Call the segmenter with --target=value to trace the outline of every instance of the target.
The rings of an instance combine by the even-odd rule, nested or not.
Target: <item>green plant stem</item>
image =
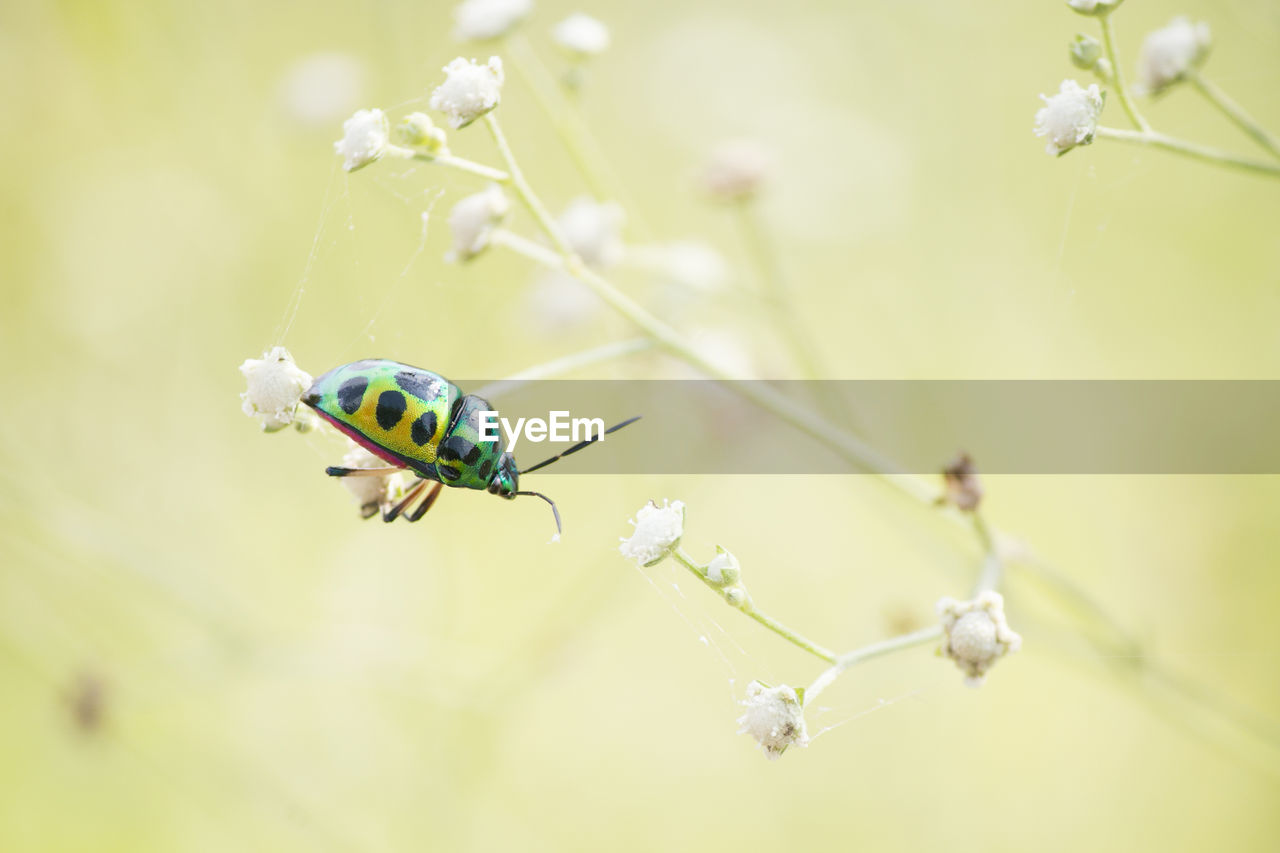
[[[998,588],[1003,578],[1003,561],[998,549],[995,533],[980,512],[973,512],[972,517],[975,530],[984,552],[981,572],[975,584],[971,597],[975,598],[983,592],[994,590]]]
[[[1108,139],[1166,150],[1203,162],[1276,177],[1280,177],[1280,163],[1271,163],[1247,159],[1221,150],[1188,142],[1152,131],[1139,132],[1098,126],[1096,133],[1098,138]]]
[[[789,294],[781,263],[769,231],[762,221],[757,201],[751,197],[736,202],[733,206],[749,252],[763,284],[766,299],[781,321],[794,356],[805,379],[816,380],[822,378],[824,374],[819,365],[819,360],[795,310],[794,303]]]
[[[1113,29],[1109,13],[1099,18],[1105,54],[1111,66],[1111,73],[1115,91],[1122,107],[1132,123],[1141,131],[1148,132],[1152,129],[1146,120],[1138,111],[1129,93],[1115,49]]]
[[[511,177],[510,185],[560,253],[561,261],[555,265],[586,284],[607,304],[638,327],[668,353],[691,365],[744,398],[825,445],[859,468],[879,475],[887,482],[920,503],[932,506],[937,492],[916,477],[907,474],[897,465],[857,437],[832,425],[811,409],[797,402],[783,399],[755,383],[735,381],[732,375],[700,354],[674,329],[625,294],[597,272],[589,268],[567,243],[520,169],[494,115],[490,113],[485,118]]]
[[[504,379],[486,385],[472,392],[482,397],[498,396],[530,382],[564,374],[592,365],[651,349],[654,344],[650,338],[634,338],[603,345],[554,359],[518,372]]]
[[[484,115],[484,120],[493,138],[500,155],[507,165],[510,178],[509,185],[532,215],[540,227],[567,262],[574,260],[581,261],[567,241],[551,214],[528,183],[511,150],[496,116],[491,112]]]
[[[942,633],[941,626],[935,625],[907,634],[870,644],[840,655],[829,669],[820,674],[805,691],[804,700],[806,707],[844,672],[855,665],[870,659],[932,642],[940,637]]]
[[[1275,157],[1280,158],[1280,142],[1270,134],[1240,106],[1220,89],[1196,70],[1192,69],[1186,73],[1187,80],[1208,100],[1242,130]]]
[[[639,208],[628,195],[622,183],[616,176],[588,124],[582,119],[577,98],[569,97],[537,54],[524,34],[516,31],[504,41],[512,66],[532,93],[535,103],[544,114],[597,202],[612,199],[622,202],[629,214],[628,229],[641,240],[651,240],[651,230],[639,213]]]
[[[678,545],[672,552],[672,556],[700,580],[733,607],[801,649],[829,663],[835,663],[837,659],[833,651],[817,644],[773,618],[757,610],[750,596],[741,584],[720,585],[708,577],[706,567],[696,562]],[[730,590],[740,590],[744,596],[740,604],[729,600]]]
[[[387,148],[387,154],[405,159],[413,159],[446,167],[487,179],[502,184],[510,183],[510,175],[506,172],[451,154],[435,154],[416,149],[390,145]]]
[[[503,40],[510,63],[529,90],[536,104],[545,115],[592,194],[599,201],[610,198],[603,170],[588,151],[585,140],[588,132],[559,90],[550,73],[534,51],[526,36],[516,31]]]

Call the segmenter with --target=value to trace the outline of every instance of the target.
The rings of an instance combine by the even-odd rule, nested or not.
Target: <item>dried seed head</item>
[[[967,453],[961,453],[943,472],[945,492],[940,501],[951,504],[964,511],[976,511],[984,494],[982,486],[972,459]]]
[[[963,602],[950,598],[943,598],[936,604],[943,631],[943,641],[939,653],[956,661],[957,666],[966,674],[966,683],[972,686],[980,685],[991,666],[1001,657],[1021,648],[1021,637],[1009,627],[1004,614],[1002,595],[993,591],[986,591],[971,601]]]
[[[746,710],[738,720],[740,734],[749,734],[757,741],[768,758],[776,761],[789,746],[806,747],[809,742],[803,714],[802,695],[794,688],[784,685],[770,687],[759,681],[754,681],[748,686],[746,698],[740,702]]]

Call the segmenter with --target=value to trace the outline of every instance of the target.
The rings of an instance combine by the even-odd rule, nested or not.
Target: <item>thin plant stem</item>
[[[502,184],[509,184],[510,176],[507,172],[450,154],[435,154],[415,149],[392,145],[388,145],[386,150],[389,155],[406,159],[412,159],[436,164],[480,177]]]
[[[672,556],[700,580],[734,608],[739,610],[757,622],[799,648],[829,663],[835,663],[837,659],[834,652],[810,640],[803,635],[764,613],[757,610],[751,598],[740,585],[725,585],[717,584],[708,577],[706,567],[697,563],[679,546],[672,551]],[[735,589],[742,591],[745,596],[740,604],[729,601],[729,591]]]
[[[540,228],[544,232],[567,262],[574,260],[581,262],[545,206],[528,183],[514,157],[496,116],[491,112],[484,115],[484,120],[493,138],[500,155],[507,165],[510,178],[509,186],[514,190],[519,198],[533,216]]]
[[[516,32],[504,39],[510,63],[529,90],[536,104],[545,115],[592,194],[599,201],[609,197],[602,171],[587,152],[584,137],[585,131],[581,122],[576,121],[567,101],[561,96],[557,84],[547,84],[550,73],[535,53],[526,36]],[[561,103],[551,103],[555,98]]]
[[[1274,156],[1280,158],[1280,142],[1270,134],[1240,106],[1223,91],[1193,68],[1187,72],[1186,77],[1192,85],[1198,91],[1243,131]]]
[[[1247,159],[1221,150],[1188,142],[1153,131],[1140,132],[1106,127],[1098,127],[1096,133],[1099,138],[1108,139],[1166,150],[1203,162],[1276,177],[1280,177],[1280,163],[1271,163]]]
[[[983,592],[998,589],[1003,577],[1003,561],[999,552],[995,533],[981,514],[975,511],[972,515],[974,527],[984,552],[982,567],[971,597],[975,598]]]
[[[500,245],[552,269],[561,269],[565,266],[563,256],[545,246],[528,239],[505,228],[495,228],[490,235],[490,244],[495,245]]]
[[[804,700],[806,707],[844,672],[853,666],[870,659],[932,642],[940,637],[942,633],[941,626],[935,625],[907,634],[870,644],[843,654],[836,658],[832,666],[817,677],[805,691]]]
[[[608,160],[580,113],[577,99],[567,97],[523,33],[516,32],[506,38],[505,43],[512,66],[531,92],[536,104],[544,113],[573,163],[598,202],[612,198],[622,202],[630,214],[632,229],[642,239],[649,240],[650,230],[638,213],[639,208],[628,195],[611,168]]]
[[[810,342],[811,337],[805,333],[789,295],[784,273],[773,241],[762,219],[755,199],[747,198],[734,204],[735,213],[744,236],[744,240],[763,284],[767,302],[777,314],[782,324],[794,356],[805,378],[815,380],[822,378],[823,372],[819,366],[819,360]]]
[[[510,185],[560,253],[563,260],[556,265],[586,284],[607,304],[638,327],[668,353],[693,366],[739,395],[830,448],[843,458],[866,471],[878,474],[887,482],[921,503],[932,506],[937,491],[926,485],[918,478],[907,474],[895,463],[855,436],[830,424],[815,411],[795,401],[782,399],[756,383],[736,381],[731,374],[696,351],[676,330],[658,318],[584,263],[568,244],[521,171],[494,115],[490,113],[485,117],[511,177]]]
[[[1131,121],[1140,131],[1148,132],[1152,129],[1146,120],[1138,111],[1128,91],[1114,45],[1114,35],[1110,15],[1106,14],[1099,18],[1105,54],[1111,66],[1111,73],[1115,91],[1123,109]]]
[[[485,385],[473,392],[482,397],[498,396],[528,383],[567,373],[600,363],[651,349],[655,345],[650,338],[634,338],[607,344],[554,359],[518,372],[504,379]]]

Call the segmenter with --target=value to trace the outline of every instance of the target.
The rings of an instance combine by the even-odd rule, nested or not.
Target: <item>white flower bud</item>
[[[976,687],[983,682],[986,673],[999,658],[1021,648],[1021,637],[1009,627],[1004,614],[1002,595],[993,591],[986,591],[970,602],[961,602],[951,598],[943,598],[936,604],[943,631],[943,641],[939,653],[954,660],[959,668],[966,673],[966,683]]]
[[[580,59],[600,54],[608,48],[611,40],[609,31],[606,25],[597,19],[582,13],[574,13],[558,23],[552,30],[552,38],[561,48],[573,58]]]
[[[1104,99],[1097,84],[1091,84],[1086,90],[1073,80],[1063,80],[1059,93],[1052,96],[1040,95],[1046,104],[1036,114],[1035,135],[1048,137],[1046,150],[1049,154],[1060,155],[1078,145],[1090,144],[1093,140]]]
[[[452,34],[454,38],[461,41],[484,41],[498,38],[506,34],[529,14],[533,5],[531,0],[466,0],[454,9],[455,27]]]
[[[453,238],[453,248],[447,258],[452,262],[460,262],[469,260],[488,247],[493,230],[501,223],[510,211],[510,202],[497,184],[492,184],[483,191],[463,198],[454,205],[448,219]]]
[[[723,201],[740,201],[752,197],[763,183],[772,164],[772,159],[768,151],[756,141],[747,139],[725,141],[713,151],[703,170],[700,182],[704,190],[713,198]]]
[[[1092,16],[1103,16],[1112,13],[1124,0],[1066,0],[1068,6],[1075,11],[1083,15]]]
[[[447,76],[445,82],[434,90],[429,101],[430,107],[444,113],[453,129],[464,128],[499,105],[504,77],[502,61],[496,56],[490,58],[485,66],[459,56],[443,68]]]
[[[735,584],[740,578],[740,568],[737,558],[730,552],[717,545],[717,554],[707,566],[707,578],[716,584],[725,585]]]
[[[343,123],[344,137],[334,143],[335,152],[344,157],[344,169],[349,172],[355,171],[381,158],[386,151],[389,140],[389,129],[386,117],[380,109],[358,111]]]
[[[803,714],[802,692],[785,685],[770,687],[758,681],[754,681],[748,686],[746,698],[740,702],[746,708],[745,712],[738,720],[740,734],[749,734],[757,741],[768,758],[776,761],[789,746],[806,747],[809,742]]]
[[[598,203],[588,197],[580,197],[571,202],[557,220],[561,232],[574,251],[590,266],[597,268],[605,268],[615,265],[626,250],[621,237],[621,229],[625,219],[624,212],[618,204],[611,202]]]
[[[619,549],[623,556],[645,566],[653,565],[666,557],[678,543],[682,535],[685,511],[685,505],[680,501],[669,503],[665,498],[660,508],[652,500],[638,511],[634,520],[629,522],[636,528],[630,538],[622,538]]]
[[[360,505],[362,517],[368,518],[403,496],[410,478],[405,472],[392,472],[381,476],[347,476],[339,479]],[[359,469],[364,468],[388,468],[388,463],[354,442],[350,442],[350,448],[341,461],[343,467]]]
[[[303,395],[312,384],[312,377],[297,366],[289,352],[284,347],[278,346],[265,353],[262,359],[248,359],[239,368],[247,383],[247,390],[241,394],[243,411],[247,415],[259,418],[265,431],[274,432],[294,422],[296,409]]]
[[[1185,17],[1178,17],[1165,27],[1154,31],[1147,35],[1143,42],[1138,61],[1138,76],[1139,86],[1146,94],[1156,94],[1182,79],[1187,73],[1202,62],[1206,56],[1211,43],[1210,31],[1207,23],[1193,23]]]
[[[427,149],[429,153],[439,155],[448,153],[447,138],[444,130],[435,126],[429,116],[420,112],[414,112],[405,117],[396,128],[397,137],[406,145]]]

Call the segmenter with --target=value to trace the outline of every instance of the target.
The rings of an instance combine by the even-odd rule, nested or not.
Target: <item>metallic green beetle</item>
[[[485,441],[480,438],[480,413],[494,410],[490,402],[476,395],[466,395],[452,382],[433,372],[385,359],[366,359],[338,367],[317,378],[302,400],[324,419],[367,450],[390,464],[390,468],[360,469],[327,467],[329,476],[378,476],[406,468],[420,479],[408,489],[400,501],[382,513],[388,523],[403,514],[408,521],[417,522],[433,505],[444,485],[486,491],[511,500],[520,495],[537,496],[551,505],[559,532],[562,523],[554,501],[539,492],[519,491],[519,475],[544,467],[639,419],[634,417],[577,444],[562,453],[520,472],[511,453],[505,451],[502,436]],[[425,492],[425,497],[413,512],[406,511]]]

